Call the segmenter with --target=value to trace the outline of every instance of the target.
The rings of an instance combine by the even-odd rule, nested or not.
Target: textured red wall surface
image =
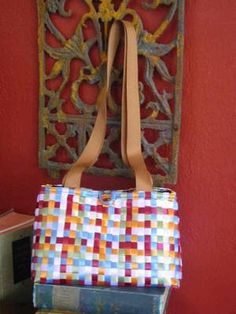
[[[173,291],[167,314],[231,314],[236,313],[236,301],[235,297],[236,277],[235,271],[236,263],[236,226],[235,222],[236,212],[235,198],[236,166],[235,160],[236,146],[236,106],[235,76],[236,70],[236,2],[232,0],[206,1],[186,0],[186,24],[185,61],[181,140],[178,183],[176,187],[179,197],[180,207],[184,272],[184,276],[181,289]],[[0,156],[0,211],[13,207],[22,212],[33,213],[36,195],[41,184],[50,181],[45,171],[39,169],[37,157],[38,133],[38,70],[36,1],[1,1],[0,33],[1,37],[0,62],[0,91],[1,95],[0,116],[1,129],[0,136],[1,151]],[[117,183],[111,182],[112,187],[128,186],[126,179]],[[91,178],[87,177],[83,181],[91,186],[99,186],[91,182]],[[105,179],[104,185],[109,185],[109,179]]]

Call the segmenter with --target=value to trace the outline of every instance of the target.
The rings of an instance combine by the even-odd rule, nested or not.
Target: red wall
[[[184,85],[181,142],[179,165],[179,180],[176,188],[179,194],[184,268],[184,277],[181,289],[173,291],[167,314],[222,314],[231,314],[236,313],[235,287],[236,283],[235,269],[236,265],[236,244],[235,227],[236,207],[233,202],[236,185],[236,167],[235,163],[236,139],[235,133],[236,103],[235,83],[236,63],[236,43],[235,39],[236,25],[236,4],[234,0],[201,1],[187,0],[186,9],[185,74]],[[0,171],[1,175],[0,194],[0,211],[13,207],[22,212],[33,213],[35,200],[40,184],[50,182],[46,173],[38,168],[37,158],[38,98],[37,21],[35,1],[12,0],[1,2],[0,32],[1,36],[0,63],[0,91],[1,95],[0,116],[1,129],[0,136]],[[89,177],[84,180],[89,184]]]

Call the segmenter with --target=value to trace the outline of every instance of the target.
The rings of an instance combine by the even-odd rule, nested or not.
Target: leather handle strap
[[[126,46],[125,53],[125,74],[124,78],[125,82],[125,90],[124,90],[126,106],[124,106],[126,109],[126,151],[127,155],[128,163],[134,171],[136,182],[136,189],[138,190],[151,191],[152,189],[153,183],[151,175],[147,169],[143,156],[141,146],[141,129],[140,106],[139,94],[138,77],[138,58],[137,35],[135,29],[131,23],[127,21],[123,21],[124,28],[125,34],[125,42]]]
[[[97,102],[98,111],[93,130],[89,139],[83,151],[78,160],[74,163],[70,169],[64,177],[61,183],[65,186],[73,188],[80,188],[82,174],[84,170],[90,167],[96,162],[99,155],[102,149],[104,141],[106,129],[107,119],[107,104],[110,85],[110,80],[112,68],[116,52],[119,42],[119,33],[114,35],[111,41],[109,36],[108,47],[108,54],[106,80],[105,84],[99,92]]]
[[[152,191],[152,178],[146,167],[141,150],[141,134],[138,86],[138,71],[137,48],[137,42],[135,30],[130,22],[124,21],[120,22],[116,21],[112,25],[109,37],[108,46],[107,77],[107,83],[105,87],[101,89],[98,99],[98,112],[93,131],[87,144],[83,152],[78,160],[73,165],[66,175],[63,180],[63,185],[74,188],[80,186],[81,176],[84,169],[89,167],[95,163],[101,150],[105,136],[107,113],[107,97],[110,87],[110,78],[112,67],[116,52],[121,36],[120,25],[123,25],[125,38],[125,46],[123,80],[122,105],[122,157],[125,163],[131,166],[135,173],[136,185],[137,190]]]
[[[122,89],[122,96],[121,115],[121,153],[123,162],[128,166],[130,166],[127,155],[127,118],[128,120],[127,113],[127,103],[126,98],[127,90],[127,84],[126,80],[127,72],[127,36],[124,36],[124,55],[123,70]]]
[[[123,79],[122,80],[122,94],[121,117],[121,153],[123,162],[128,166],[129,166],[127,155],[126,146],[126,140],[127,126],[126,122],[127,118],[126,109],[125,92],[126,86],[125,87],[126,82],[125,75],[126,63],[127,53],[126,55],[127,40],[127,36],[125,36],[124,49]],[[114,22],[109,33],[108,48],[107,72],[108,73],[112,74],[112,67],[115,57],[116,52],[121,38],[121,28],[120,26],[121,22]],[[108,96],[110,91],[111,87],[110,77],[109,75],[107,82],[107,88]]]

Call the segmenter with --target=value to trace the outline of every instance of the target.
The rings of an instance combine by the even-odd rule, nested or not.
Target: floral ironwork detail
[[[81,4],[88,10],[79,18],[73,32],[66,36],[56,20],[61,19],[63,25],[73,17],[73,7],[68,0],[37,0],[38,6],[39,28],[38,26],[39,42],[40,85],[39,160],[41,167],[48,169],[51,175],[58,176],[61,170],[68,169],[73,161],[77,159],[85,146],[92,129],[96,113],[96,102],[89,104],[82,98],[81,89],[84,85],[101,87],[104,83],[104,76],[106,64],[106,51],[109,28],[113,20],[129,19],[135,27],[138,35],[138,52],[140,57],[144,62],[143,76],[139,81],[142,119],[142,140],[143,152],[149,168],[153,175],[156,184],[175,183],[177,176],[177,162],[178,158],[181,102],[184,25],[184,0],[165,0],[141,1],[142,10],[166,10],[166,16],[159,21],[159,26],[153,31],[147,31],[144,27],[144,22],[130,0],[119,1],[118,5],[111,0],[92,1],[88,0],[80,0]],[[110,108],[110,113],[108,121],[108,130],[102,153],[106,161],[101,160],[88,171],[97,174],[129,176],[133,175],[123,164],[116,144],[119,142],[120,130],[119,118],[120,107],[116,97],[111,95],[109,104]],[[122,74],[122,65],[113,69],[112,78],[112,87],[120,86]],[[98,61],[95,65],[90,53],[95,47],[98,52]],[[80,63],[78,70],[72,79],[72,70],[74,60]],[[162,38],[169,32],[175,33],[171,40],[163,42]],[[174,66],[170,67],[165,57],[171,55]],[[95,31],[90,37],[85,34],[90,27]],[[64,110],[69,102],[70,110]]]

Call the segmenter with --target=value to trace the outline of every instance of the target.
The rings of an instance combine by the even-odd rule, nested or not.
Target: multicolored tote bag
[[[114,23],[111,28],[108,45],[107,75],[106,86],[101,89],[98,99],[98,112],[93,131],[85,149],[78,160],[73,165],[64,178],[62,185],[54,186],[48,185],[42,186],[38,198],[38,206],[35,212],[35,216],[32,259],[32,276],[35,282],[59,284],[72,284],[102,286],[130,286],[149,287],[153,286],[178,287],[181,279],[181,258],[178,227],[179,221],[177,214],[178,206],[175,192],[169,189],[152,187],[152,177],[146,167],[141,149],[141,137],[138,83],[137,42],[135,29],[130,22],[125,21]],[[100,191],[80,187],[81,176],[84,170],[95,163],[102,148],[105,135],[107,115],[107,102],[110,86],[110,78],[112,66],[120,39],[122,28],[124,32],[124,61],[122,101],[121,150],[124,163],[133,169],[136,185],[135,190],[120,190]]]

